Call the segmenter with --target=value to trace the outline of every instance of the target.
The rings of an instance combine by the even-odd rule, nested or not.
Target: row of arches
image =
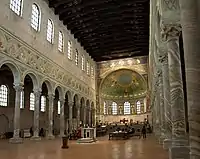
[[[14,137],[19,137],[19,131],[22,129],[34,128],[34,135],[38,136],[38,131],[41,127],[47,130],[47,135],[52,136],[56,133],[63,135],[65,131],[72,131],[72,129],[76,129],[80,124],[89,125],[95,124],[95,111],[94,102],[93,102],[78,94],[76,94],[69,90],[65,91],[65,89],[60,86],[53,87],[51,81],[44,79],[46,80],[39,81],[37,76],[33,73],[27,72],[23,74],[24,77],[22,82],[20,75],[19,70],[14,64],[10,63],[3,63],[0,68],[0,115],[3,114],[2,119],[5,115],[9,120],[1,120],[9,123],[0,123],[7,126],[2,126],[2,129],[0,129],[0,133],[7,131],[14,131]]]

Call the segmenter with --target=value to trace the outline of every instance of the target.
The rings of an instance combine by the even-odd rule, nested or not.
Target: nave
[[[98,140],[96,143],[88,144],[79,144],[75,141],[69,141],[69,149],[61,149],[61,141],[59,137],[54,140],[44,140],[36,142],[37,141],[32,141],[28,139],[24,140],[24,144],[10,144],[5,140],[0,140],[0,159],[58,159],[62,159],[66,158],[71,159],[77,159],[81,158],[88,159],[143,159],[168,159],[168,154],[157,141],[152,135],[148,136],[147,135],[147,139],[140,139],[137,137],[132,138],[129,140],[114,140],[108,141],[107,136],[98,138]]]

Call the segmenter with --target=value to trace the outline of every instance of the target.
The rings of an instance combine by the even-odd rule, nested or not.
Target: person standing
[[[145,125],[143,125],[142,130],[142,134],[143,138],[146,138],[146,129]]]

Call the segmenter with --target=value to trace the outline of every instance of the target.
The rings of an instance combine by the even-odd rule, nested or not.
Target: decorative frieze
[[[74,76],[69,72],[38,52],[29,46],[25,43],[15,37],[5,29],[0,27],[0,52],[5,55],[8,56],[16,61],[20,62],[28,68],[35,71],[36,72],[41,74],[42,76],[47,77],[65,86],[68,86],[74,90],[89,97],[93,99],[95,96],[95,90],[92,89],[94,88],[85,87],[88,85],[83,81],[82,81]],[[22,77],[24,76],[22,70]]]

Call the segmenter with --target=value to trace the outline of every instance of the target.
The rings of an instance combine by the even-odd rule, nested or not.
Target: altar
[[[89,143],[96,142],[96,128],[81,128],[81,139],[78,139],[78,143]]]

